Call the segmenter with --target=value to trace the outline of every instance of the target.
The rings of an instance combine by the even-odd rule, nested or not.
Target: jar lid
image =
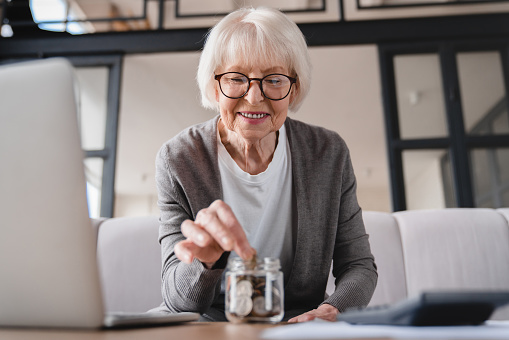
[[[228,269],[232,271],[243,270],[262,270],[275,271],[280,269],[280,262],[278,258],[266,257],[262,259],[257,257],[256,262],[253,269],[253,260],[244,260],[239,257],[230,257],[228,261]]]

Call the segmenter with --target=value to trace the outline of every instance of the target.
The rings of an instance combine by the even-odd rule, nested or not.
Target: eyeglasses
[[[262,78],[250,78],[241,73],[235,72],[228,72],[214,76],[214,78],[219,82],[221,92],[227,97],[231,99],[237,99],[244,96],[248,93],[252,81],[259,81],[260,90],[264,97],[274,101],[282,100],[287,97],[290,92],[292,84],[296,83],[297,79],[283,74],[271,74],[267,75]]]

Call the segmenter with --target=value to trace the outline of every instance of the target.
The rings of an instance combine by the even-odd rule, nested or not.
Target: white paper
[[[477,326],[444,326],[420,327],[373,325],[353,325],[343,322],[328,322],[320,320],[316,320],[310,322],[286,325],[266,329],[261,335],[261,339],[316,339],[371,338],[393,338],[397,339],[401,338],[410,339],[448,339],[452,340],[461,339],[509,339],[509,321],[487,321],[485,324]]]

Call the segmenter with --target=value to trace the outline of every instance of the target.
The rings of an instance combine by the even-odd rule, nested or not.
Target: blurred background
[[[155,155],[162,144],[186,127],[213,118],[217,113],[202,109],[195,78],[200,52],[207,30],[227,13],[239,7],[264,5],[281,9],[297,22],[308,40],[313,67],[312,88],[301,109],[289,117],[337,131],[349,145],[357,178],[359,203],[364,210],[389,211],[454,207],[509,207],[509,114],[507,108],[509,29],[509,1],[383,0],[274,0],[270,1],[126,0],[0,0],[1,33],[0,44],[0,63],[9,63],[38,58],[65,56],[75,65],[80,86],[80,116],[91,217],[158,215],[154,170]]]

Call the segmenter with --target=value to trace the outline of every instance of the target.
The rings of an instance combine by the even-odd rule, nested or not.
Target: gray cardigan
[[[293,240],[294,258],[292,268],[283,268],[285,283],[285,310],[311,310],[325,302],[334,306],[341,312],[350,307],[367,305],[374,291],[377,280],[377,273],[356,196],[356,183],[348,149],[344,141],[337,133],[287,118],[285,124],[289,142],[292,162],[295,230]],[[191,311],[205,313],[220,297],[220,285],[228,254],[226,252],[211,271],[196,260],[190,265],[179,262],[173,251],[174,245],[184,238],[180,230],[181,223],[186,219],[194,220],[199,210],[209,206],[215,199],[222,199],[222,189],[218,165],[217,132],[218,116],[211,120],[188,128],[164,144],[157,155],[156,164],[156,179],[160,212],[160,226],[159,239],[162,249],[162,293],[165,305],[171,311]],[[329,298],[324,295],[331,263],[336,281],[336,290]]]

